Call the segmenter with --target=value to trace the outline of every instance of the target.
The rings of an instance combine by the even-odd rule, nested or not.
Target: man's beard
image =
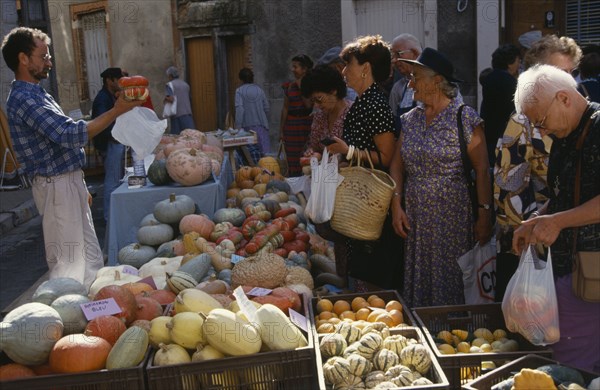
[[[47,78],[48,78],[48,73],[50,72],[51,68],[46,68],[46,67],[41,71],[31,71],[30,69],[30,75],[35,79],[39,81],[41,81]]]

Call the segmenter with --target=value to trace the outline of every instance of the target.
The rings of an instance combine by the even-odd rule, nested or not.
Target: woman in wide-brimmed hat
[[[398,185],[391,204],[394,228],[398,234],[406,238],[403,296],[411,306],[455,305],[464,303],[462,273],[456,259],[474,247],[475,239],[484,245],[491,238],[491,188],[485,138],[482,127],[482,120],[473,108],[466,106],[461,109],[460,119],[462,124],[467,155],[476,173],[477,194],[479,206],[477,219],[473,213],[463,166],[459,141],[458,118],[459,109],[464,103],[459,95],[452,63],[442,53],[427,47],[416,60],[400,60],[412,63],[413,69],[409,85],[414,91],[414,99],[421,104],[401,117],[401,133],[390,168],[390,173]]]

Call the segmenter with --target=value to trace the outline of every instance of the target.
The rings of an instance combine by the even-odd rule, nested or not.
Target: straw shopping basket
[[[331,221],[331,228],[341,234],[354,239],[371,241],[376,240],[380,237],[382,229],[390,204],[394,189],[396,185],[393,179],[385,172],[375,169],[371,160],[369,153],[366,154],[371,168],[362,167],[359,156],[356,166],[352,166],[352,159],[349,167],[340,168],[340,174],[344,178],[337,188],[334,209]]]

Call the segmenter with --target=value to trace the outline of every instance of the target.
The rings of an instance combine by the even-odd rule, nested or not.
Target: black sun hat
[[[423,66],[428,68],[443,76],[447,80],[451,82],[460,82],[464,81],[454,77],[454,66],[443,54],[434,49],[427,47],[422,52],[416,60],[399,59],[397,60]]]

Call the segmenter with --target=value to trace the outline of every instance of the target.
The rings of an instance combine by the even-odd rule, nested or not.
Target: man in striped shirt
[[[96,236],[88,200],[88,193],[82,169],[85,162],[84,147],[88,141],[107,127],[120,115],[143,103],[139,101],[128,102],[120,96],[111,110],[88,122],[82,120],[76,121],[65,115],[56,101],[39,84],[48,74],[53,67],[49,52],[50,38],[40,30],[24,27],[18,27],[9,32],[2,41],[2,54],[7,65],[14,73],[16,79],[12,82],[6,106],[11,136],[17,159],[33,183],[32,190],[35,203],[43,219],[43,228],[47,263],[50,270],[50,278],[70,277],[89,287],[93,281],[97,270],[103,266],[103,256]]]

